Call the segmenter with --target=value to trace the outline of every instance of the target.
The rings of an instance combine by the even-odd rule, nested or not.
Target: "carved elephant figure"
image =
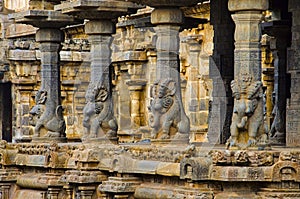
[[[87,102],[83,110],[84,119],[83,124],[85,130],[83,138],[94,138],[98,136],[99,132],[106,135],[106,137],[116,137],[117,129],[118,131],[118,126],[116,120],[113,115],[113,110],[112,105],[110,99],[110,95],[107,89],[103,86],[98,86],[90,83],[88,90],[86,94],[86,100]]]
[[[35,126],[34,129],[34,137],[40,137],[41,135],[41,129],[43,128],[45,129],[47,133],[44,137],[65,137],[66,124],[65,123],[63,116],[63,107],[59,104],[56,108],[54,104],[50,102],[46,103],[47,99],[47,91],[38,91],[37,95],[36,96],[36,104],[29,112],[32,117],[32,119],[31,124]]]
[[[248,133],[247,147],[256,145],[259,138],[263,133],[263,105],[261,101],[262,100],[261,91],[260,92],[261,86],[261,82],[255,82],[251,84],[248,88],[247,92],[237,91],[235,82],[232,83],[232,89],[235,97],[233,113],[231,127],[230,125],[231,136],[228,141],[228,145],[233,146],[238,145],[238,140],[241,133]]]
[[[176,95],[176,84],[174,80],[168,78],[155,83],[150,89],[151,97],[150,105],[148,106],[149,112],[149,124],[152,129],[151,136],[152,139],[156,139],[159,133],[162,133],[160,139],[166,139],[170,138],[170,128],[173,127],[180,133],[186,133],[180,127],[185,125],[180,124],[185,121],[181,121],[181,114],[180,105]],[[189,129],[188,127],[184,129]]]

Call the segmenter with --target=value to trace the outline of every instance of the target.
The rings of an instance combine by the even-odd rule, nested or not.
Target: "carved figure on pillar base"
[[[96,138],[100,137],[115,138],[117,134],[118,126],[116,120],[113,115],[113,110],[111,100],[111,96],[108,90],[105,86],[101,85],[97,85],[93,83],[90,83],[86,95],[86,104],[83,110],[84,119],[83,121],[83,125],[85,129],[84,136],[83,134],[83,139],[90,138]]]
[[[236,147],[240,148],[255,147],[259,144],[265,145],[267,141],[267,135],[264,129],[263,120],[263,102],[262,104],[263,96],[262,85],[261,81],[252,81],[250,74],[241,74],[241,78],[238,80],[232,80],[231,86],[234,98],[234,106],[232,119],[232,123],[230,127],[231,133],[231,137],[227,141],[227,147]]]
[[[151,99],[150,104],[148,107],[150,113],[149,118],[149,124],[152,129],[151,134],[151,138],[154,139],[160,138],[161,139],[169,139],[173,134],[175,139],[180,139],[184,137],[184,136],[188,137],[189,125],[189,121],[182,120],[180,106],[178,96],[176,95],[177,89],[176,82],[170,78],[166,79],[163,79],[154,83],[151,87],[150,91],[150,95]]]
[[[274,144],[281,144],[285,143],[285,128],[284,121],[285,113],[284,111],[280,111],[277,104],[276,103],[273,109],[272,114],[274,117],[274,119],[269,132],[270,140],[271,143]]]
[[[47,97],[47,91],[43,90],[39,90],[36,95],[35,99],[36,105],[30,110],[31,120],[30,124],[35,127],[34,128],[34,133],[33,137],[48,137],[52,138],[59,137],[63,138],[66,137],[65,131],[66,129],[66,125],[63,116],[63,107],[59,104],[56,108],[54,102],[48,100],[52,100]]]

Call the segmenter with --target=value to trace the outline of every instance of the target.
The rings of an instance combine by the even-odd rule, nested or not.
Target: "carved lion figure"
[[[44,129],[47,133],[43,136],[46,137],[65,137],[65,135],[66,125],[63,116],[63,107],[59,104],[56,108],[54,104],[54,103],[50,101],[47,101],[47,91],[41,90],[37,92],[35,99],[36,105],[31,109],[29,113],[30,113],[32,119],[31,123],[34,127],[34,137],[40,137],[41,135],[41,131]]]
[[[117,129],[118,131],[118,126],[116,120],[113,115],[113,110],[112,106],[110,92],[109,94],[108,89],[103,86],[99,86],[94,84],[90,84],[87,91],[86,96],[86,104],[83,111],[84,118],[83,123],[85,130],[83,138],[95,138],[101,133],[106,135],[106,137],[116,137]]]

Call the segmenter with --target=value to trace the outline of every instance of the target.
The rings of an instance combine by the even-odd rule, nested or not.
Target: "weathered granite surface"
[[[125,1],[94,1],[74,0],[66,1],[52,0],[10,1],[3,1],[4,7],[1,11],[0,74],[0,102],[8,107],[0,109],[0,131],[3,139],[8,140],[14,136],[14,143],[0,142],[0,194],[2,198],[49,198],[54,199],[161,198],[193,199],[256,198],[300,198],[299,159],[300,155],[297,138],[297,109],[298,105],[297,89],[298,3],[291,0],[287,2],[272,0],[267,8],[267,1],[229,0],[215,0],[203,3],[196,1],[134,1],[152,6],[134,12],[141,6]],[[40,29],[16,24],[6,16],[9,12],[21,23],[40,25]],[[62,13],[82,19],[75,24],[65,19],[73,18]],[[229,147],[221,145],[229,136],[230,123],[231,127],[231,138],[228,142]],[[266,40],[261,40],[261,30],[268,35]],[[235,22],[236,28],[234,53],[233,28]],[[88,138],[82,142],[84,129]],[[5,123],[10,114],[12,124]],[[263,143],[270,134],[272,141]],[[291,42],[291,47],[286,58],[286,50]],[[128,12],[133,14],[115,19]],[[272,118],[272,107],[278,108],[275,112]],[[286,126],[283,121],[287,110]],[[286,71],[290,72],[291,82],[289,86],[289,76]],[[271,97],[274,89],[274,102]],[[32,137],[39,134],[44,137]],[[292,37],[288,34],[292,29]],[[233,16],[234,24],[229,15]],[[5,97],[11,94],[11,99]]]

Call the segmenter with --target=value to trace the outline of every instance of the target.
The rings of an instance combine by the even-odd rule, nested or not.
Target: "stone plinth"
[[[266,143],[267,136],[264,131],[263,108],[263,94],[261,78],[261,53],[260,44],[261,36],[260,23],[262,19],[262,11],[268,9],[268,0],[254,2],[246,0],[240,1],[230,0],[228,4],[229,10],[235,12],[232,17],[236,25],[235,34],[235,57],[234,72],[235,79],[232,81],[231,86],[234,98],[234,107],[232,119],[232,123],[230,127],[231,136],[228,141],[228,146],[232,147],[245,148],[252,146],[257,146],[258,143]]]

